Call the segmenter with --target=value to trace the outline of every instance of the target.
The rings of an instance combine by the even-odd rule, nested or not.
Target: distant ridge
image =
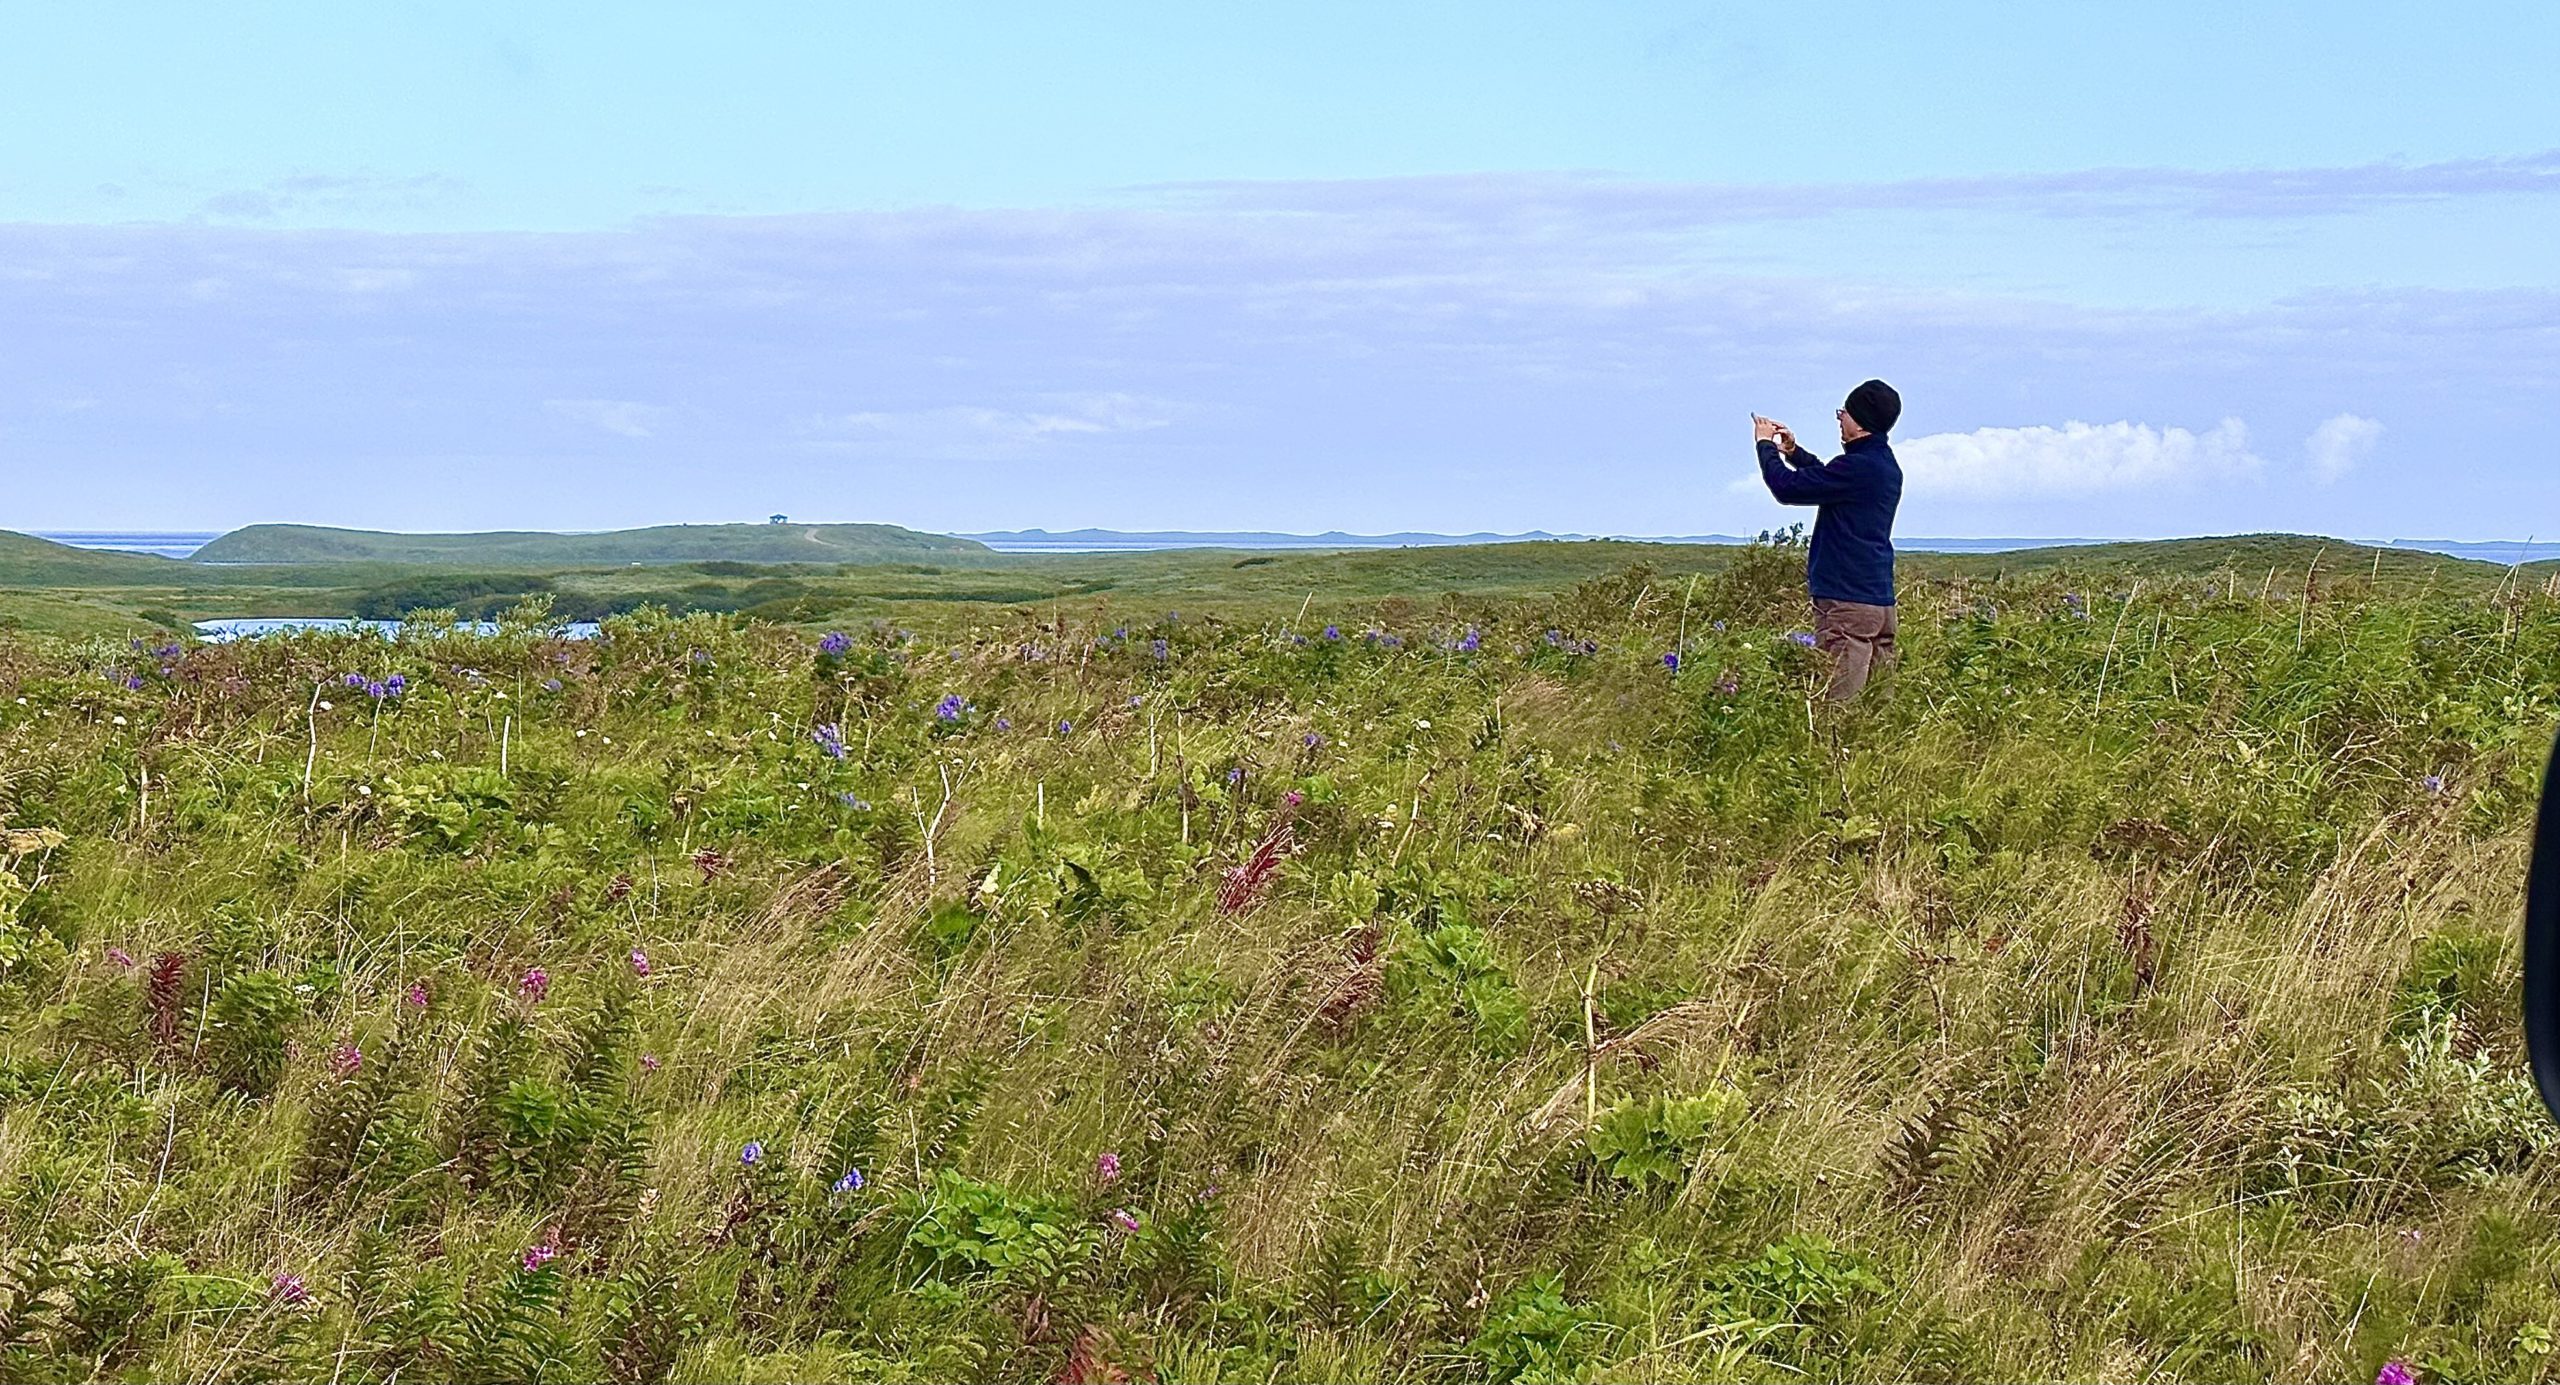
[[[1142,551],[1193,547],[1224,548],[1323,549],[1449,546],[1515,542],[1581,541],[1595,536],[1538,532],[1512,534],[1482,532],[1464,535],[1412,532],[1365,535],[1334,531],[1311,535],[1263,531],[1122,531],[1090,528],[1062,531],[1035,529],[958,534],[1002,553]],[[1679,542],[1740,543],[1744,539],[1719,537]]]
[[[199,564],[297,564],[367,562],[452,565],[565,566],[588,564],[659,564],[722,560],[753,563],[869,564],[986,555],[989,549],[969,539],[923,533],[888,524],[766,524],[679,525],[589,533],[510,531],[478,533],[400,533],[275,524],[249,526],[224,535],[196,551],[188,561]]]

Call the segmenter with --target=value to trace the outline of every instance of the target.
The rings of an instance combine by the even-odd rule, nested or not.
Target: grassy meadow
[[[1818,703],[1795,549],[1572,544],[1537,553],[1117,557],[937,573],[816,575],[769,619],[642,609],[572,642],[527,606],[498,634],[164,642],[112,583],[11,597],[59,614],[0,635],[0,1380],[2371,1380],[2390,1361],[2429,1381],[2544,1378],[2560,1342],[2560,1147],[2524,1076],[2514,1000],[2524,835],[2560,708],[2560,608],[2543,575],[2501,580],[2416,556],[2163,563],[2160,551],[1912,563],[1896,674],[1852,708]],[[1010,572],[1035,574],[1032,597],[951,598]]]

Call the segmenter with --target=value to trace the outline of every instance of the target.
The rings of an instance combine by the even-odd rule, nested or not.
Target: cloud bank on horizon
[[[784,512],[962,529],[1043,526],[1506,529],[1639,533],[1750,529],[1775,516],[1721,482],[1747,460],[1746,412],[1823,418],[1848,382],[1881,373],[1906,393],[1911,523],[1938,532],[2093,534],[2287,528],[2472,535],[2500,530],[2525,497],[2560,503],[2548,465],[2458,466],[2388,446],[2387,420],[2455,416],[2528,454],[2560,373],[2560,290],[2312,289],[2249,307],[2090,306],[2027,293],[1928,289],[1839,275],[1755,273],[1716,258],[1706,228],[1732,214],[1709,198],[1685,221],[1658,195],[1634,218],[1620,186],[1558,179],[1454,214],[1441,184],[1243,190],[1146,207],[659,219],[623,231],[537,235],[331,232],[206,225],[0,226],[0,306],[24,367],[0,384],[0,441],[21,472],[9,517],[23,527],[289,519],[411,527],[620,524]],[[2263,466],[2248,444],[2256,436],[2309,436],[2302,456]]]

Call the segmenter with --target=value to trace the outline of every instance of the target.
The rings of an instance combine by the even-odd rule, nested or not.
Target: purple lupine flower
[[[1470,627],[1466,632],[1463,638],[1454,646],[1458,652],[1476,652],[1480,647],[1480,636],[1476,629]]]
[[[2397,1359],[2386,1360],[2375,1377],[2375,1385],[2415,1385],[2416,1375],[2406,1363]]]
[[[630,951],[629,960],[632,970],[637,977],[646,978],[651,974],[651,962],[643,949],[636,947]]]
[[[1342,637],[1337,624],[1328,624],[1323,631],[1323,638],[1328,641],[1337,641]]]
[[[306,1303],[310,1296],[303,1277],[290,1273],[278,1272],[271,1277],[270,1294],[275,1301],[291,1306],[300,1306]]]
[[[848,651],[852,643],[850,637],[841,632],[830,632],[821,638],[818,648],[821,654],[832,657],[842,655]]]
[[[1061,720],[1057,727],[1057,734],[1063,737],[1072,734],[1073,724],[1071,720]]]
[[[1717,620],[1712,623],[1713,630],[1717,633],[1725,633],[1727,629],[1727,623],[1722,620]]]
[[[1737,693],[1740,686],[1738,676],[1728,669],[1720,675],[1715,685],[1716,691],[1723,696],[1731,696]]]
[[[999,715],[994,722],[994,729],[1000,732],[1011,730],[1011,724],[1008,718]]]
[[[521,1260],[522,1268],[528,1273],[540,1271],[560,1254],[557,1247],[547,1241],[528,1248],[524,1253]]]
[[[1304,748],[1311,750],[1319,748],[1324,742],[1324,738],[1316,732],[1308,731],[1301,740]]]
[[[838,799],[842,805],[856,812],[866,812],[870,810],[871,806],[868,802],[850,791],[839,794]]]
[[[1662,655],[1662,662],[1666,669],[1675,673],[1679,670],[1681,661],[1679,653],[1673,650]]]
[[[1142,695],[1132,695],[1128,701],[1128,705],[1133,708],[1142,705],[1143,699]]]
[[[957,693],[946,694],[936,705],[933,712],[936,718],[944,722],[958,722],[967,706],[965,700]]]
[[[1809,648],[1816,647],[1817,639],[1813,632],[1795,631],[1788,634],[1788,639],[1799,646]]]
[[[538,965],[525,971],[519,981],[519,995],[531,1003],[539,1003],[545,998],[550,980],[546,971]]]
[[[1230,768],[1226,776],[1227,783],[1232,786],[1241,784],[1245,776],[1245,770],[1240,766]]]
[[[765,1146],[761,1141],[751,1140],[743,1145],[740,1155],[741,1166],[752,1167],[761,1161],[765,1152]]]
[[[138,674],[129,674],[123,680],[123,686],[128,690],[138,691],[145,687],[145,680]]]
[[[1169,646],[1166,639],[1159,637],[1151,641],[1151,654],[1155,659],[1160,660],[1166,659],[1169,655]]]
[[[1120,1178],[1122,1170],[1120,1158],[1116,1153],[1107,1151],[1098,1155],[1095,1167],[1095,1176],[1098,1183],[1107,1186],[1115,1182]]]
[[[558,692],[562,690],[563,684],[558,678],[551,678],[545,680],[542,686],[548,692]]]
[[[2442,775],[2431,774],[2424,777],[2420,782],[2423,789],[2430,794],[2440,796],[2446,792],[2446,782]]]
[[[107,960],[119,967],[130,968],[135,965],[135,960],[129,952],[120,946],[110,946],[104,950]]]
[[[385,682],[377,680],[369,680],[365,686],[365,691],[369,698],[378,701],[385,699],[389,694],[389,688]]]
[[[360,1047],[351,1042],[337,1045],[330,1054],[329,1064],[332,1071],[340,1078],[351,1078],[361,1067],[363,1057]]]
[[[839,725],[831,723],[816,726],[811,733],[814,742],[828,758],[841,760],[847,757],[847,748]]]
[[[363,674],[351,671],[343,675],[342,681],[345,686],[360,689],[366,686],[368,680]]]
[[[387,694],[395,698],[404,695],[407,683],[404,675],[394,673],[382,681]],[[553,686],[556,688],[556,679]]]
[[[848,1171],[831,1185],[831,1191],[838,1194],[847,1194],[858,1192],[865,1184],[864,1176],[857,1168]]]

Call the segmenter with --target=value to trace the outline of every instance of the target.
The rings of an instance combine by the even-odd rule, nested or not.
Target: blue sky
[[[2560,17],[2535,6],[1508,5],[1460,5],[11,7],[0,69],[0,528],[215,527],[272,519],[392,527],[600,526],[789,514],[953,529],[1052,526],[1747,532],[1781,517],[1748,481],[1744,414],[1756,407],[1820,432],[1846,386],[1880,373],[1905,391],[1906,533],[2109,536],[2288,528],[2367,536],[2521,537],[2560,533],[2560,94]]]

